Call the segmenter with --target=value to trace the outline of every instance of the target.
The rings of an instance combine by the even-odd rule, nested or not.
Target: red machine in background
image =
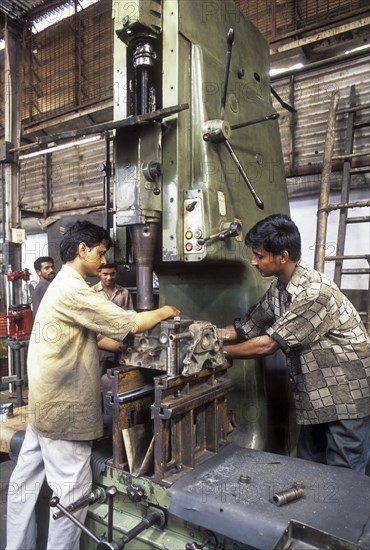
[[[31,308],[28,303],[24,304],[14,305],[12,299],[13,293],[12,288],[10,288],[9,295],[11,304],[8,306],[6,315],[0,318],[0,337],[18,341],[29,340],[31,334],[33,322],[33,317]],[[13,282],[17,280],[22,280],[28,282],[30,278],[30,274],[28,269],[21,270],[13,270],[10,265],[6,277],[9,285],[12,286]]]
[[[6,317],[7,321],[7,337],[11,339],[18,340],[29,340],[31,334],[33,322],[33,316],[32,311],[29,304],[21,304],[17,306],[9,306],[8,313]]]
[[[1,382],[11,384],[10,391],[16,393],[16,405],[19,407],[24,404],[22,390],[23,383],[22,372],[22,348],[26,349],[31,335],[33,323],[33,315],[29,303],[15,305],[13,282],[22,280],[26,282],[26,292],[28,297],[28,283],[30,276],[28,269],[20,270],[14,270],[9,265],[6,275],[8,286],[8,299],[7,314],[0,317],[0,337],[3,341],[3,344],[9,348],[10,352],[8,371],[10,375],[1,377]]]

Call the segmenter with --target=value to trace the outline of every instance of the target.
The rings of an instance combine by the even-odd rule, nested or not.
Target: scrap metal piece
[[[296,483],[290,488],[280,492],[274,494],[272,498],[273,503],[277,506],[281,506],[293,501],[300,499],[303,495],[303,491],[304,485],[300,483]]]

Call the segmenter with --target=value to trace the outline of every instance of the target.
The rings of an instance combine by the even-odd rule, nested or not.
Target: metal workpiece
[[[277,506],[281,506],[293,501],[300,499],[303,495],[304,484],[296,483],[291,487],[283,491],[278,492],[273,495],[272,499],[273,503]]]
[[[158,483],[168,484],[196,466],[199,461],[217,452],[225,444],[229,426],[227,399],[233,385],[226,372],[231,365],[226,361],[215,325],[202,321],[169,319],[147,333],[136,335],[129,349],[123,352],[120,361],[122,366],[110,370],[107,375],[110,384],[106,386],[104,402],[106,412],[112,417],[113,433],[113,466],[121,469],[127,463],[131,473],[137,475],[151,473]],[[138,497],[131,487],[128,494],[133,498]]]
[[[181,375],[185,377],[199,372],[203,369],[213,369],[227,362],[224,355],[221,343],[218,338],[217,327],[211,323],[204,321],[178,320],[173,319],[165,321],[155,328],[140,335],[135,335],[132,343],[124,347],[120,357],[120,363],[132,367],[138,367],[164,371],[170,377]]]

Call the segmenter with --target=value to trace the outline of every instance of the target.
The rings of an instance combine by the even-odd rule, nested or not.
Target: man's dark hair
[[[282,253],[285,249],[289,254],[290,259],[297,262],[301,256],[301,239],[299,231],[296,225],[289,216],[280,214],[274,214],[258,222],[250,229],[245,238],[245,244],[251,248],[263,247],[266,251],[276,255]]]
[[[66,230],[60,243],[60,256],[63,262],[72,261],[74,260],[77,254],[79,243],[85,243],[90,248],[97,246],[101,243],[105,244],[109,248],[112,244],[109,235],[105,229],[86,220],[85,220],[75,222],[73,225],[67,226]]]
[[[100,271],[104,269],[109,268],[116,269],[118,272],[118,264],[115,262],[109,262],[99,268],[99,272]]]
[[[42,264],[42,263],[46,262],[50,262],[54,264],[54,260],[52,257],[48,256],[44,256],[37,258],[34,263],[34,268],[36,271],[41,270]]]

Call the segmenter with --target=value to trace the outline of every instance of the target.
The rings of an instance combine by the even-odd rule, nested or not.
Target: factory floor
[[[15,465],[15,461],[9,460],[9,456],[5,453],[0,453],[1,458],[0,469],[0,550],[5,550],[6,542],[6,505],[8,485],[10,477]]]
[[[6,542],[6,509],[8,485],[11,474],[15,466],[15,461],[10,459],[8,452],[9,451],[8,440],[11,435],[12,430],[24,429],[25,421],[15,406],[14,411],[14,417],[0,423],[0,550],[5,550]],[[0,404],[11,403],[16,406],[16,396],[9,392],[8,385],[0,385]],[[26,391],[24,391],[23,399],[26,401]]]

